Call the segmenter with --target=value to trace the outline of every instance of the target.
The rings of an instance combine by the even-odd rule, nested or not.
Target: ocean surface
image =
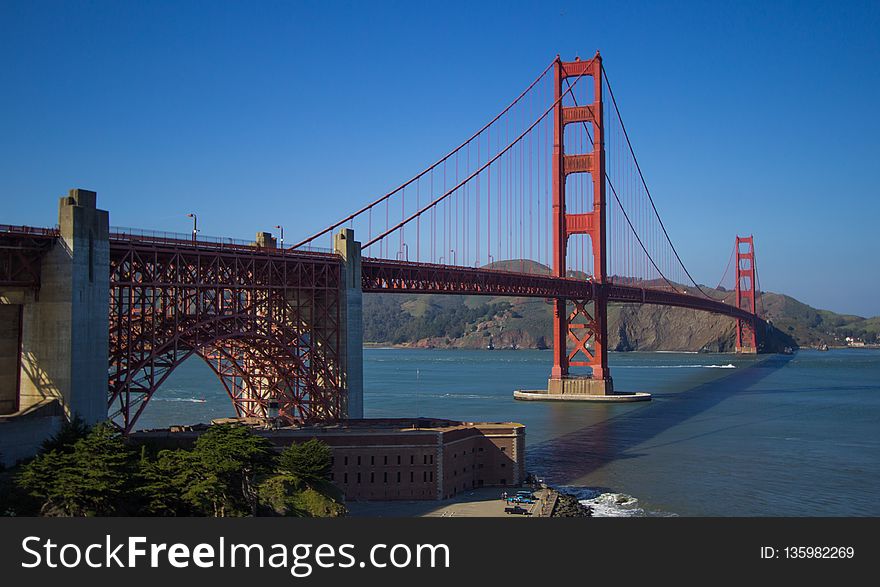
[[[553,484],[569,488],[594,507],[595,515],[822,516],[878,516],[880,507],[880,351],[855,349],[824,352],[803,350],[792,356],[775,355],[754,357],[714,354],[654,353],[612,353],[609,359],[617,390],[652,392],[653,401],[630,404],[584,404],[513,401],[512,390],[545,388],[551,360],[550,351],[365,349],[365,413],[367,417],[431,416],[470,421],[518,421],[527,426],[527,469]],[[176,369],[148,406],[138,423],[141,429],[196,422],[235,414],[223,387],[206,365],[194,357]]]

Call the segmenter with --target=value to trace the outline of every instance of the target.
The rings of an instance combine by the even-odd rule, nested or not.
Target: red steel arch
[[[110,251],[110,352],[109,395],[110,416],[125,432],[131,431],[149,401],[175,368],[194,354],[203,358],[220,378],[240,416],[267,416],[276,404],[279,416],[291,423],[338,419],[344,415],[346,398],[342,380],[340,314],[341,260],[335,255],[284,251],[257,247],[112,234]]]

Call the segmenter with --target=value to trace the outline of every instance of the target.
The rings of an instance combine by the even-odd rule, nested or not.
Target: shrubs
[[[338,490],[327,482],[314,482],[310,483],[296,476],[284,473],[271,476],[261,483],[259,487],[260,505],[268,509],[272,515],[310,517],[337,517],[345,514],[345,509],[337,495]]]
[[[341,503],[342,499],[341,492],[328,481],[331,467],[331,448],[324,443],[313,438],[303,443],[294,444],[284,449],[277,459],[277,474],[265,480],[260,486],[260,500],[277,515],[288,515],[318,517],[332,517],[344,515],[345,509]]]
[[[109,424],[101,424],[88,431],[78,425],[63,431],[45,445],[47,449],[22,468],[14,482],[18,490],[33,499],[32,511],[11,511],[12,515],[86,516],[133,515],[156,516],[242,516],[263,514],[309,516],[342,516],[345,510],[338,491],[327,481],[330,465],[330,448],[316,439],[287,448],[280,456],[276,456],[268,439],[252,434],[244,425],[215,425],[198,438],[191,450],[162,450],[154,455],[143,445],[138,458],[125,443],[118,431]],[[16,503],[29,503],[24,498]]]

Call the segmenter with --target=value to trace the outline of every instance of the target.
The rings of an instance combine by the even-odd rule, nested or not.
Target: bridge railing
[[[174,246],[194,246],[228,250],[240,251],[244,250],[252,252],[256,249],[271,254],[293,256],[312,253],[317,254],[334,254],[331,249],[322,247],[310,246],[295,250],[283,248],[260,247],[255,241],[198,234],[194,237],[191,233],[184,233],[114,226],[110,228],[110,240],[137,241]]]
[[[59,228],[57,226],[49,228],[50,227],[37,227],[21,225],[14,225],[0,224],[0,233],[31,236],[52,237],[58,236],[59,232]]]

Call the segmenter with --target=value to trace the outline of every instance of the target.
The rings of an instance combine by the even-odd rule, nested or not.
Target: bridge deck
[[[567,278],[558,278],[548,275],[518,273],[498,270],[365,258],[362,262],[362,274],[363,292],[431,293],[551,298],[562,297],[573,299],[593,299],[595,286],[591,281]]]
[[[755,318],[749,312],[718,300],[674,290],[618,284],[598,284],[588,280],[521,273],[499,270],[370,258],[364,258],[362,264],[363,292],[425,293],[574,299],[589,300],[604,295],[609,302],[667,305],[712,312],[746,320]],[[341,263],[340,256],[328,250],[310,250],[264,247],[241,240],[204,237],[194,240],[178,233],[155,232],[130,229],[110,228],[110,249],[148,249],[152,251],[182,251],[249,256],[268,256],[277,260],[308,260]],[[39,286],[39,270],[34,266],[35,258],[41,255],[47,243],[59,235],[58,228],[0,225],[0,286]]]
[[[613,284],[600,284],[587,280],[572,278],[559,278],[549,275],[519,273],[483,268],[473,268],[368,258],[364,258],[362,265],[363,292],[423,293],[576,299],[589,300],[603,294],[609,302],[666,305],[706,311],[748,320],[755,318],[749,312],[717,300],[678,291]]]

